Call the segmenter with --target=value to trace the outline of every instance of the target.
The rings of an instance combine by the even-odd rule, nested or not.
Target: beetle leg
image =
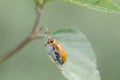
[[[51,48],[48,53],[50,56],[52,52],[52,48]]]
[[[58,52],[55,52],[56,58],[56,59],[58,62],[58,64],[59,62],[62,66],[63,62]]]
[[[62,65],[63,65],[63,62],[60,57],[59,59],[58,57],[57,61]]]

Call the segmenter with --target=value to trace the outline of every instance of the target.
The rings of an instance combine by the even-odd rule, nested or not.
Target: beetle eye
[[[53,40],[50,40],[50,43],[53,43]]]

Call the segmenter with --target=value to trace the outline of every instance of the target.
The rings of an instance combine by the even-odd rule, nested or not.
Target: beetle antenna
[[[46,32],[45,33],[49,35],[50,35],[50,33],[47,27],[45,27]]]
[[[46,32],[44,33],[47,34],[49,38],[53,38],[51,36],[51,34],[48,29],[49,28],[45,27]]]

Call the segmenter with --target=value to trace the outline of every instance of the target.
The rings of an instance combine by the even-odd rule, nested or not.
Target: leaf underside
[[[60,30],[59,30],[53,33],[54,38],[58,41],[60,41],[60,42],[67,52],[68,58],[66,62],[61,66],[62,65],[57,65],[57,66],[61,71],[64,77],[68,79],[69,80],[100,80],[99,70],[98,72],[97,68],[95,55],[88,40],[87,39],[84,34],[79,31],[71,29],[62,29]]]
[[[79,5],[88,7],[89,8],[90,8],[102,11],[106,12],[115,13],[119,13],[120,11],[120,7],[114,3],[110,0],[63,0],[65,1]]]

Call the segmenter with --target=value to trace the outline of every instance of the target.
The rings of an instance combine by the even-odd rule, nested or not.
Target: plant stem
[[[39,28],[39,24],[41,17],[43,7],[40,8],[39,6],[37,9],[36,7],[36,15],[37,15],[33,28],[31,33],[32,33],[36,32]]]
[[[38,7],[40,8],[36,8],[36,19],[32,30],[29,34],[28,37],[27,35],[25,39],[24,39],[17,45],[12,49],[7,52],[2,56],[0,56],[0,62],[2,62],[6,60],[11,56],[13,55],[21,49],[32,40],[36,38],[37,38],[37,36],[40,32],[39,21],[40,23],[41,15],[43,7],[42,8]]]

